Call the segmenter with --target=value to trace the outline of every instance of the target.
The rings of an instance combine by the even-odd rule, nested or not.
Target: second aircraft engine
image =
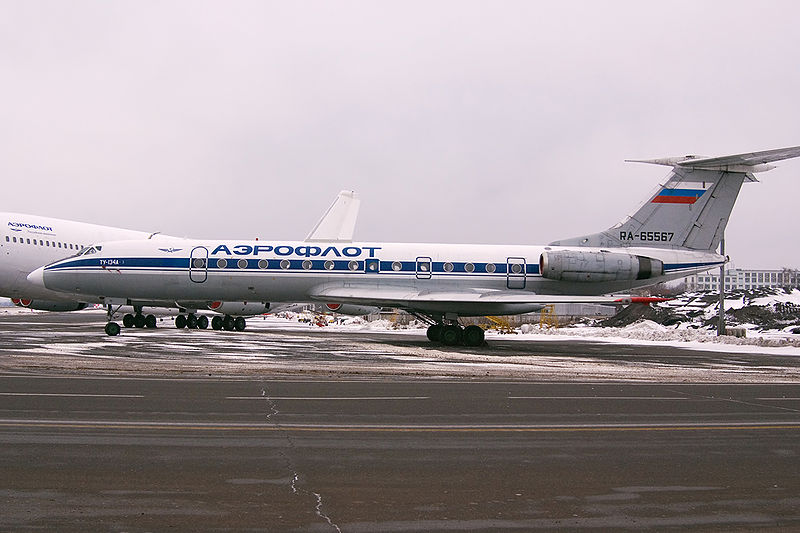
[[[24,299],[12,298],[12,302],[16,305],[22,307],[26,307],[35,310],[58,312],[62,312],[82,310],[87,307],[87,303],[64,301],[32,300]]]
[[[564,281],[587,282],[597,282],[620,281],[649,279],[663,274],[663,264],[660,260],[643,256],[620,253],[577,251],[548,251],[541,254],[539,265],[541,275],[548,279]]]
[[[373,306],[369,306],[350,304],[327,303],[329,304],[325,304],[325,308],[330,311],[341,314],[356,316],[366,316],[377,312],[381,309]]]
[[[236,316],[252,316],[262,314],[268,311],[270,307],[270,303],[260,302],[224,302],[217,301],[208,303],[208,308],[213,311],[222,314]]]

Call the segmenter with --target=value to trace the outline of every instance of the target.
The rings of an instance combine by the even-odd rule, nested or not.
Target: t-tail
[[[647,160],[628,160],[634,162],[671,166],[672,170],[665,183],[634,214],[615,226],[599,233],[553,242],[553,246],[620,247],[632,246],[687,249],[702,251],[713,251],[718,247],[743,182],[758,181],[753,174],[776,168],[768,163],[800,156],[800,146],[788,148],[720,157],[689,156]]]

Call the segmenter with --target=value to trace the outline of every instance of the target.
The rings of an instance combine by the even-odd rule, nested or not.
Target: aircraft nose
[[[35,270],[28,275],[27,278],[28,281],[33,284],[40,287],[45,287],[44,279],[43,275],[44,271],[44,267],[40,267]]]

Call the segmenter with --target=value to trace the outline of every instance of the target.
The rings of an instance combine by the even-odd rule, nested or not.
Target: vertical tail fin
[[[665,183],[632,215],[622,222],[603,232],[551,243],[560,246],[615,247],[635,246],[642,247],[677,248],[710,251],[718,247],[742,184],[746,181],[757,181],[753,173],[769,170],[775,167],[766,163],[800,156],[800,146],[784,149],[714,158],[687,157],[637,161],[673,167]]]
[[[306,238],[304,242],[352,242],[354,230],[360,206],[360,200],[354,191],[343,190],[339,193],[334,201]]]

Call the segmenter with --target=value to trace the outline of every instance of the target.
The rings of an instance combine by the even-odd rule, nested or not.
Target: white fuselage
[[[663,272],[656,277],[619,281],[581,282],[547,279],[538,271],[541,253],[576,249],[545,246],[366,243],[335,244],[296,242],[186,240],[173,247],[147,240],[106,242],[99,251],[50,265],[40,273],[45,286],[54,289],[106,298],[256,301],[338,301],[335,297],[325,298],[327,286],[346,291],[350,287],[376,295],[374,302],[367,295],[358,301],[368,305],[385,305],[387,300],[382,294],[453,292],[463,294],[473,291],[526,295],[598,295],[614,293],[677,278],[717,266],[725,260],[716,253],[676,249],[634,248],[601,250],[609,253],[640,254],[663,262]],[[465,301],[463,305],[427,303],[415,304],[413,308],[434,312],[455,312],[461,315],[525,311],[529,306],[476,306],[475,302]],[[584,252],[602,252],[587,247]]]
[[[39,285],[30,283],[27,279],[28,274],[39,267],[75,254],[83,247],[102,240],[139,239],[147,239],[150,233],[33,215],[10,213],[0,213],[0,222],[2,229],[0,236],[0,252],[2,259],[0,265],[0,296],[12,298],[39,299],[56,301],[75,300],[62,292],[53,291]]]

